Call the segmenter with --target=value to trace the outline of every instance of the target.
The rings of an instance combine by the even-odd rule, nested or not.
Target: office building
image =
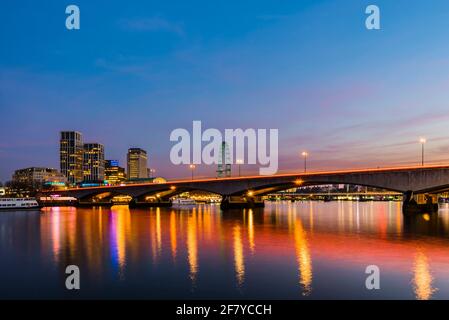
[[[104,146],[99,143],[85,143],[83,146],[83,181],[103,181],[105,176],[104,150]]]
[[[119,164],[118,160],[106,160],[105,163],[105,180],[107,184],[114,185],[120,184],[126,180],[126,178],[125,169],[119,166]]]
[[[138,148],[129,148],[127,156],[127,174],[129,180],[137,179],[148,178],[147,162],[148,160],[147,153],[145,150]]]
[[[59,173],[57,169],[41,167],[32,167],[16,170],[13,175],[12,180],[15,183],[21,184],[32,187],[36,188],[41,186],[46,183],[65,183],[67,180],[65,176]]]
[[[82,135],[80,132],[72,131],[64,131],[60,133],[60,170],[62,174],[66,177],[69,184],[74,184],[83,181],[83,148]]]

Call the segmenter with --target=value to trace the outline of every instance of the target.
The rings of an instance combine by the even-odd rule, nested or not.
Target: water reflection
[[[176,219],[176,215],[174,211],[173,210],[170,214],[170,235],[171,251],[174,263],[176,261],[177,249],[177,238]]]
[[[267,203],[265,209],[221,211],[218,206],[201,205],[192,210],[159,209],[131,210],[126,206],[88,209],[62,208],[47,208],[41,212],[5,213],[0,216],[0,254],[9,258],[0,261],[1,270],[12,270],[12,275],[0,274],[2,284],[15,274],[22,275],[27,264],[43,265],[35,277],[45,279],[43,293],[50,297],[58,297],[61,292],[56,289],[67,264],[78,264],[83,271],[84,282],[97,285],[81,294],[96,297],[124,297],[239,298],[286,298],[290,299],[334,297],[339,298],[368,298],[358,273],[368,265],[375,264],[381,266],[382,276],[386,278],[380,297],[408,298],[412,292],[416,299],[449,298],[449,248],[449,209],[442,210],[437,214],[426,216],[402,216],[400,203],[374,202],[279,202]],[[15,286],[17,297],[26,292],[25,287]],[[0,289],[0,296],[10,295],[12,291],[5,292]],[[52,270],[58,270],[54,279]],[[34,229],[29,224],[39,226]]]
[[[418,300],[429,300],[437,289],[433,287],[433,278],[431,273],[430,266],[428,259],[424,252],[421,250],[417,250],[415,257],[413,272],[413,283],[415,295]]]
[[[248,232],[249,246],[252,254],[254,254],[255,247],[254,234],[254,213],[252,209],[249,209],[248,214]]]
[[[188,262],[190,270],[190,277],[192,284],[192,288],[195,288],[196,284],[198,269],[198,255],[197,232],[197,216],[195,208],[192,214],[189,215],[187,219],[187,242],[188,258]]]
[[[294,236],[296,255],[298,266],[299,278],[299,282],[303,290],[302,295],[306,296],[310,295],[312,288],[312,263],[310,251],[308,246],[306,233],[303,227],[302,223],[300,219],[296,219],[295,223],[294,232]]]
[[[162,244],[161,225],[161,215],[160,208],[156,208],[156,233],[157,249],[158,255],[160,255],[162,248]]]
[[[130,232],[130,212],[127,206],[115,206],[111,211],[111,233],[111,249],[113,257],[114,262],[118,267],[118,274],[120,279],[123,280],[125,277],[125,271],[127,256],[126,258],[127,248],[126,244],[127,238]],[[100,212],[100,217],[103,214]]]
[[[235,225],[233,229],[234,247],[234,256],[235,270],[238,287],[241,288],[243,284],[245,275],[244,254],[241,234],[241,230],[239,225]]]
[[[52,216],[52,235],[51,239],[52,241],[52,245],[53,255],[55,263],[59,263],[59,254],[61,249],[61,245],[60,243],[61,239],[60,230],[60,215],[59,208],[54,208]]]

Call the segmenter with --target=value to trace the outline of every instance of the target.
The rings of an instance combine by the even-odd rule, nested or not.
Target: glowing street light
[[[241,164],[243,164],[243,160],[239,159],[237,159],[236,162],[238,166],[238,175],[240,178],[241,174]]]
[[[422,151],[422,159],[421,163],[422,161],[422,166],[424,166],[424,145],[425,145],[427,141],[426,138],[420,138],[420,141],[419,141],[421,145],[422,149],[421,151]]]
[[[197,167],[193,164],[190,164],[189,169],[190,167],[191,173],[191,178],[193,181],[194,177],[194,169]]]
[[[307,153],[309,152],[303,151],[301,155],[303,156],[304,160],[304,172],[308,171],[307,170],[307,158],[309,154]]]

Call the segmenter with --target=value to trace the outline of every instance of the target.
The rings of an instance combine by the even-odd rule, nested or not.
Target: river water
[[[166,208],[130,209],[126,206],[107,208],[80,209],[67,207],[43,209],[39,211],[18,211],[0,212],[0,298],[75,299],[79,298],[164,299],[443,299],[449,299],[449,208],[444,204],[438,214],[418,216],[407,218],[402,215],[400,202],[267,202],[264,209],[221,211],[218,205],[199,205],[192,209],[183,210]],[[80,290],[67,290],[65,285],[67,265],[77,265],[80,272]],[[380,290],[368,290],[365,284],[367,277],[366,268],[373,265],[379,268]]]

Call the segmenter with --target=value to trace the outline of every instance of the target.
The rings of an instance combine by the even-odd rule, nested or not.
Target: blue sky
[[[170,132],[177,127],[191,129],[193,120],[201,120],[204,127],[223,128],[279,128],[280,170],[291,170],[302,167],[299,151],[308,150],[310,155],[309,167],[316,169],[383,166],[415,163],[420,161],[419,136],[427,136],[426,156],[430,162],[449,161],[449,2],[444,0],[422,1],[365,1],[359,0],[293,1],[39,1],[3,0],[0,5],[0,115],[0,181],[8,181],[14,169],[30,166],[49,166],[58,168],[58,134],[60,130],[77,130],[83,132],[85,141],[105,143],[107,158],[120,160],[123,166],[127,148],[137,146],[149,151],[151,166],[163,177],[181,177],[190,175],[187,168],[169,164]],[[365,28],[365,7],[370,4],[379,5],[381,12],[381,30],[369,31]],[[81,12],[81,30],[70,31],[65,28],[65,6],[77,4]],[[216,168],[199,166],[198,175],[213,175]],[[247,166],[246,172],[255,172],[255,168]]]

